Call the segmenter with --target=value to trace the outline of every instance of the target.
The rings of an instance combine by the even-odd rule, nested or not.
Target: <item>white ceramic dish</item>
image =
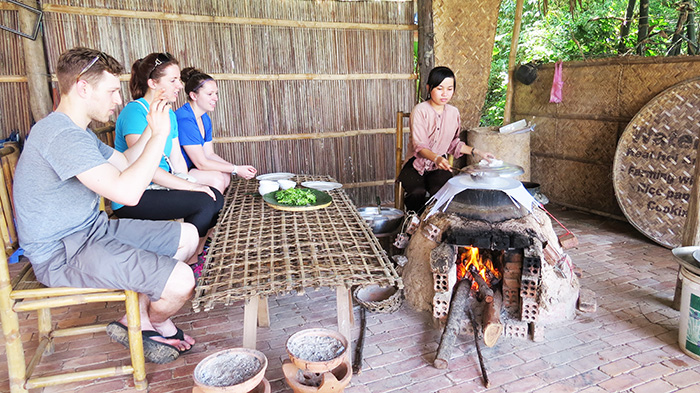
[[[278,180],[277,182],[282,190],[286,190],[295,187],[297,183],[294,181],[293,180],[281,179],[282,180]]]
[[[271,173],[260,175],[259,175],[255,178],[258,180],[269,180],[273,181],[290,179],[296,175],[292,173],[278,172],[276,173]]]
[[[335,189],[342,188],[342,184],[334,182],[316,181],[306,181],[301,183],[302,186],[309,188],[315,189],[319,191],[329,191]]]
[[[280,186],[280,185],[277,181],[265,180],[260,180],[259,185],[258,192],[262,195],[279,190]]]

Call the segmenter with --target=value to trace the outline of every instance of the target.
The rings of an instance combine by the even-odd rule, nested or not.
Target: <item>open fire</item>
[[[479,283],[485,283],[487,287],[493,288],[501,282],[502,274],[500,270],[494,266],[494,259],[502,261],[503,251],[491,252],[487,250],[480,252],[479,248],[475,247],[458,247],[458,261],[456,265],[457,280],[468,279],[472,282],[471,292],[479,292]]]

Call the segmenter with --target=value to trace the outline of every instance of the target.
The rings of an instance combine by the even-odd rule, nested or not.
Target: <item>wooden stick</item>
[[[474,332],[474,336],[475,344],[480,365],[484,382],[485,387],[489,388],[489,381],[485,367],[480,347],[478,339],[478,328],[473,314],[471,308],[466,309],[467,315],[471,322]]]
[[[361,374],[362,368],[362,359],[363,355],[364,339],[366,327],[366,310],[364,306],[360,306],[360,334],[357,340],[355,351],[355,357],[353,361],[352,370],[353,374]]]
[[[455,345],[456,337],[460,329],[460,323],[465,317],[465,309],[469,308],[467,303],[470,298],[469,294],[471,287],[471,282],[467,279],[463,279],[458,282],[454,289],[446,324],[444,329],[434,362],[434,367],[440,369],[446,369],[453,350]]]

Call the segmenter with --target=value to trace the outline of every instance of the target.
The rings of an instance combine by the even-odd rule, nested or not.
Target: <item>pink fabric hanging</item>
[[[560,62],[555,63],[555,68],[553,81],[550,96],[550,103],[558,103],[562,102],[563,75],[562,74],[562,61],[558,61]]]

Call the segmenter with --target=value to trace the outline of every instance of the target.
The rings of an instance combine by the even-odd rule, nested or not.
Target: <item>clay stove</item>
[[[402,272],[406,301],[418,310],[431,310],[435,319],[445,323],[456,284],[462,280],[470,280],[470,297],[479,300],[470,305],[483,333],[490,323],[496,323],[495,334],[511,338],[543,340],[545,325],[574,318],[579,292],[579,285],[571,260],[560,245],[549,218],[542,209],[536,208],[531,212],[521,207],[516,207],[505,193],[495,190],[465,190],[457,195],[444,212],[436,213],[424,219],[410,241],[405,254],[408,260]],[[460,323],[459,334],[474,334],[470,322],[467,318]],[[494,345],[498,337],[489,337],[485,344]],[[503,303],[494,305],[494,297]]]

